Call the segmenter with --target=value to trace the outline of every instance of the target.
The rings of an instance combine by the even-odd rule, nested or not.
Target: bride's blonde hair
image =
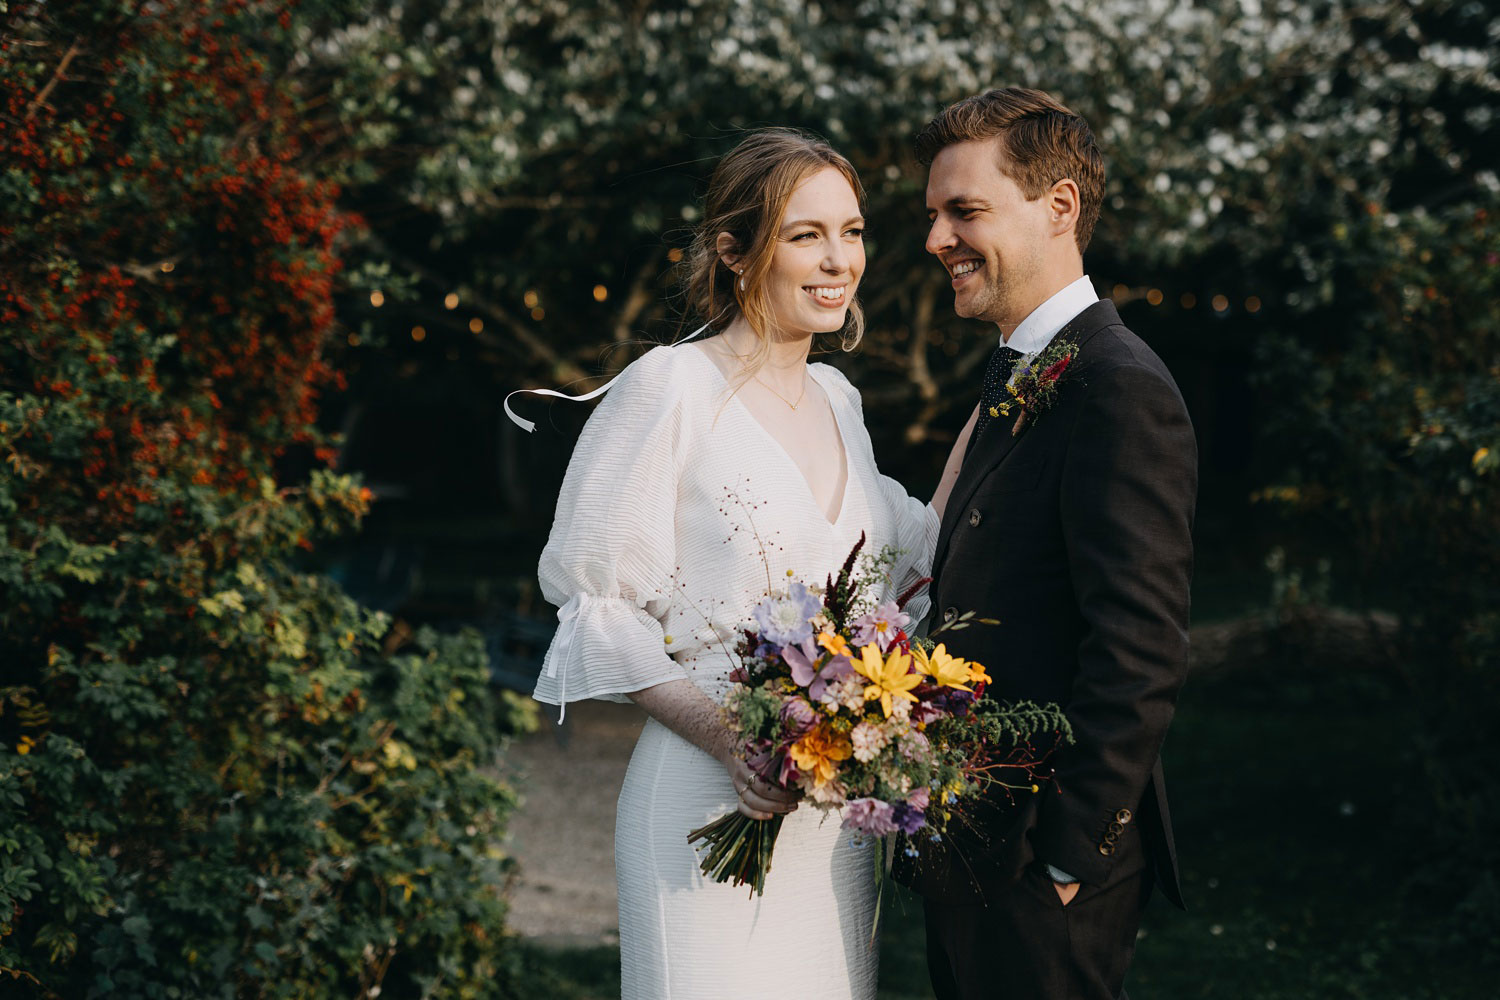
[[[853,165],[817,135],[790,128],[778,127],[753,131],[718,162],[705,195],[702,222],[697,226],[683,263],[687,274],[682,281],[686,310],[721,331],[738,315],[743,315],[757,338],[757,350],[744,366],[747,379],[767,361],[776,328],[773,308],[764,287],[781,221],[794,189],[810,175],[830,166],[839,171],[849,183],[863,213],[866,195]],[[846,323],[841,333],[843,350],[852,350],[860,342],[864,327],[863,311],[856,297],[849,305]],[[719,233],[730,233],[742,272],[737,274],[724,265],[718,245]]]

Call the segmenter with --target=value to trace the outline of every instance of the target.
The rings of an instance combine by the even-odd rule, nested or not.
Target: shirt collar
[[[1084,275],[1057,292],[1030,313],[1017,327],[1006,344],[1024,355],[1034,355],[1042,351],[1065,325],[1099,299],[1090,279]]]

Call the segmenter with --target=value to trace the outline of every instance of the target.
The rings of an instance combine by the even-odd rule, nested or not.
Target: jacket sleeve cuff
[[[1058,809],[1044,812],[1032,836],[1035,853],[1050,867],[1055,864],[1062,872],[1070,874],[1077,880],[1093,885],[1105,883],[1114,867],[1117,841],[1124,835],[1126,827],[1135,820],[1132,809],[1123,806],[1088,818],[1070,816]]]

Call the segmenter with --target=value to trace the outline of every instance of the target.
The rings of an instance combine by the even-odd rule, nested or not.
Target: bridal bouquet
[[[878,838],[900,831],[912,846],[927,838],[937,839],[965,802],[990,789],[1037,791],[1037,784],[1014,779],[1033,775],[1045,756],[1030,747],[1033,734],[1069,739],[1068,724],[1059,709],[1026,703],[1004,706],[982,696],[990,679],[983,665],[949,655],[943,645],[909,637],[905,604],[926,581],[921,581],[895,600],[878,604],[869,594],[884,579],[896,553],[887,550],[856,565],[865,540],[862,535],[838,574],[819,589],[794,581],[785,591],[769,593],[754,610],[755,627],[742,632],[726,708],[728,722],[743,741],[745,760],[760,778],[786,789],[800,789],[817,809],[842,811],[842,825],[857,837]],[[760,821],[734,811],[687,835],[702,853],[701,869],[716,880],[763,891],[782,817]],[[949,630],[980,622],[970,611],[942,627]]]

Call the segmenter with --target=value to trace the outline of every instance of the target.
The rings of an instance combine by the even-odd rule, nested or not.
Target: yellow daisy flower
[[[939,644],[930,654],[918,648],[914,648],[913,655],[917,663],[918,670],[931,677],[936,684],[968,691],[972,689],[967,686],[974,679],[969,661],[947,654],[944,644]]]
[[[871,682],[865,689],[865,697],[867,701],[879,700],[887,719],[892,713],[892,701],[898,698],[913,702],[919,700],[909,692],[922,681],[922,674],[910,672],[911,659],[909,655],[895,648],[883,661],[877,644],[872,643],[860,648],[860,658],[854,661],[855,670]]]

